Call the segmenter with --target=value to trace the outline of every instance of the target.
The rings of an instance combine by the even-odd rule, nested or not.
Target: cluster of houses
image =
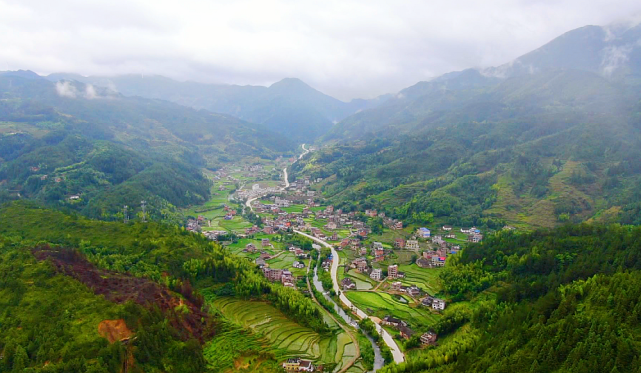
[[[402,283],[397,281],[392,283],[390,289],[391,291],[395,291],[408,294],[412,297],[416,298],[421,296],[419,295],[423,294],[423,292],[419,287],[415,285],[407,286],[402,285]]]
[[[272,258],[271,254],[265,251],[261,251],[259,257],[255,259],[255,263],[262,271],[265,278],[272,282],[280,282],[285,286],[295,288],[294,281],[295,279],[290,271],[286,269],[274,269],[269,267],[266,261]],[[291,265],[295,268],[300,269],[305,268],[305,264],[302,260],[309,258],[309,254],[303,250],[292,245],[288,250],[296,255],[299,261],[296,261]],[[256,252],[258,247],[253,243],[248,243],[243,250],[243,252],[252,253]],[[261,246],[264,248],[268,246],[273,247],[268,239],[265,238],[261,240]]]
[[[236,191],[235,195],[237,200],[245,200],[255,198],[260,198],[266,195],[271,194],[278,194],[283,193],[279,187],[269,187],[263,188],[258,184],[254,184],[251,189],[243,189]]]
[[[446,304],[445,300],[434,297],[427,295],[429,296],[427,296],[421,300],[421,305],[436,310],[444,310],[446,306]]]
[[[408,340],[416,334],[408,325],[405,321],[398,319],[388,315],[384,317],[384,318],[381,322],[382,325],[392,327],[398,330],[401,337]],[[432,331],[422,334],[420,338],[421,343],[425,345],[435,345],[437,340],[437,335]]]
[[[219,230],[214,230],[210,231],[206,231],[202,233],[209,239],[214,241],[218,241],[221,236],[225,236],[229,233],[227,231]]]
[[[403,229],[403,222],[397,219],[392,219],[385,216],[387,215],[383,212],[377,212],[377,210],[373,209],[372,210],[368,209],[369,210],[365,210],[365,215],[369,217],[378,217],[383,219],[383,224],[390,229],[397,230]]]
[[[290,358],[283,363],[283,369],[289,372],[312,372],[316,369],[312,361],[298,358]]]
[[[264,266],[262,267],[263,274],[269,281],[274,282],[281,282],[284,286],[288,287],[295,288],[294,282],[294,278],[290,270],[284,269],[275,269]]]

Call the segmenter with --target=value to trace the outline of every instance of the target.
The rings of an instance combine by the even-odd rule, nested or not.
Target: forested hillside
[[[566,221],[583,221],[591,218],[607,221],[639,222],[638,203],[640,170],[637,166],[641,147],[641,107],[636,87],[621,84],[591,72],[557,69],[506,79],[488,86],[480,84],[470,86],[458,85],[450,90],[428,89],[428,93],[405,105],[402,112],[381,113],[393,106],[383,107],[364,112],[337,125],[332,135],[336,141],[295,166],[293,171],[327,179],[321,190],[336,203],[349,208],[353,203],[379,208],[399,218],[420,223],[436,218],[455,225],[485,225],[494,229],[505,224],[550,227]],[[471,81],[470,74],[487,82],[477,71],[450,77]]]
[[[206,357],[202,351],[213,343],[226,345],[216,337],[230,328],[251,336],[251,332],[225,323],[202,297],[205,291],[210,299],[222,295],[269,302],[293,320],[320,333],[329,333],[316,305],[299,292],[267,281],[250,262],[231,254],[219,245],[178,227],[155,223],[123,223],[97,221],[40,208],[28,203],[16,202],[0,206],[0,357],[0,370],[10,372],[34,371],[51,372],[121,372],[125,369],[134,372],[162,371],[189,372],[217,371],[224,354],[238,351],[221,351]],[[278,364],[273,355],[259,344],[245,347],[243,351],[261,354],[263,360]]]
[[[458,259],[442,273],[446,293],[454,300],[465,301],[466,307],[450,307],[435,328],[440,334],[439,346],[420,350],[410,357],[408,363],[382,370],[386,372],[420,372],[424,371],[457,372],[638,372],[641,365],[640,323],[641,287],[640,227],[614,225],[609,227],[585,224],[527,233],[505,232],[491,236],[482,243],[469,246]]]
[[[163,101],[124,97],[109,90],[79,83],[66,82],[52,83],[32,73],[22,73],[0,75],[0,200],[23,198],[37,199],[50,205],[79,211],[91,217],[112,219],[118,218],[124,204],[132,206],[132,213],[136,213],[141,200],[147,200],[153,218],[171,219],[175,207],[201,203],[208,198],[210,183],[199,171],[205,167],[214,169],[231,160],[247,156],[271,158],[293,149],[293,144],[260,126],[223,115],[199,111]]]

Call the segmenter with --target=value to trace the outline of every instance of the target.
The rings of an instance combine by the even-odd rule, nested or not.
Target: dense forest
[[[53,372],[120,372],[125,363],[130,371],[148,371],[203,372],[207,363],[202,349],[209,339],[229,327],[212,311],[208,310],[201,293],[205,290],[227,296],[234,295],[247,299],[268,300],[285,314],[321,333],[329,332],[314,304],[300,293],[277,284],[269,283],[250,262],[230,254],[220,246],[181,228],[153,222],[128,224],[91,220],[84,217],[41,208],[31,203],[15,202],[0,206],[0,351],[4,352],[0,364],[2,371],[19,372],[23,370]],[[118,320],[125,321],[113,333],[123,338],[109,343],[99,332],[103,326]]]
[[[384,372],[418,372],[431,368],[443,372],[634,372],[640,370],[641,344],[639,340],[641,321],[641,228],[617,225],[605,226],[583,224],[526,233],[503,232],[489,237],[482,243],[469,246],[442,275],[446,294],[453,300],[465,301],[465,307],[450,306],[435,328],[441,341],[439,346],[421,350],[411,355],[407,363],[387,368]]]

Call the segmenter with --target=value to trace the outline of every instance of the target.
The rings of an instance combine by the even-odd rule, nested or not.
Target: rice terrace
[[[229,297],[222,297],[213,301],[212,305],[221,312],[223,316],[231,322],[242,327],[250,329],[252,333],[265,339],[270,345],[277,361],[293,357],[303,357],[328,366],[336,366],[335,371],[340,370],[342,366],[352,360],[356,353],[356,348],[346,333],[330,319],[325,319],[331,327],[331,334],[321,335],[311,329],[300,325],[288,318],[281,312],[266,302],[247,301]],[[357,366],[350,368],[349,372],[361,372],[360,368]]]

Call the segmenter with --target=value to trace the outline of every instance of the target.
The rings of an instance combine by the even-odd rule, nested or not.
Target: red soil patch
[[[133,333],[129,330],[124,320],[122,318],[117,320],[104,320],[99,324],[98,328],[99,334],[105,338],[111,343],[122,340],[127,339],[131,337]]]
[[[68,249],[53,249],[48,246],[44,246],[33,249],[33,255],[40,260],[50,260],[58,272],[63,273],[85,284],[97,295],[103,295],[107,300],[117,303],[123,303],[129,301],[148,307],[158,307],[170,321],[173,327],[180,333],[183,340],[194,338],[202,342],[212,334],[211,317],[191,300],[195,299],[190,288],[184,300],[168,289],[148,279],[135,277],[127,274],[99,269],[91,263],[81,254],[74,250]],[[174,308],[183,304],[188,308],[188,313],[176,312]]]

